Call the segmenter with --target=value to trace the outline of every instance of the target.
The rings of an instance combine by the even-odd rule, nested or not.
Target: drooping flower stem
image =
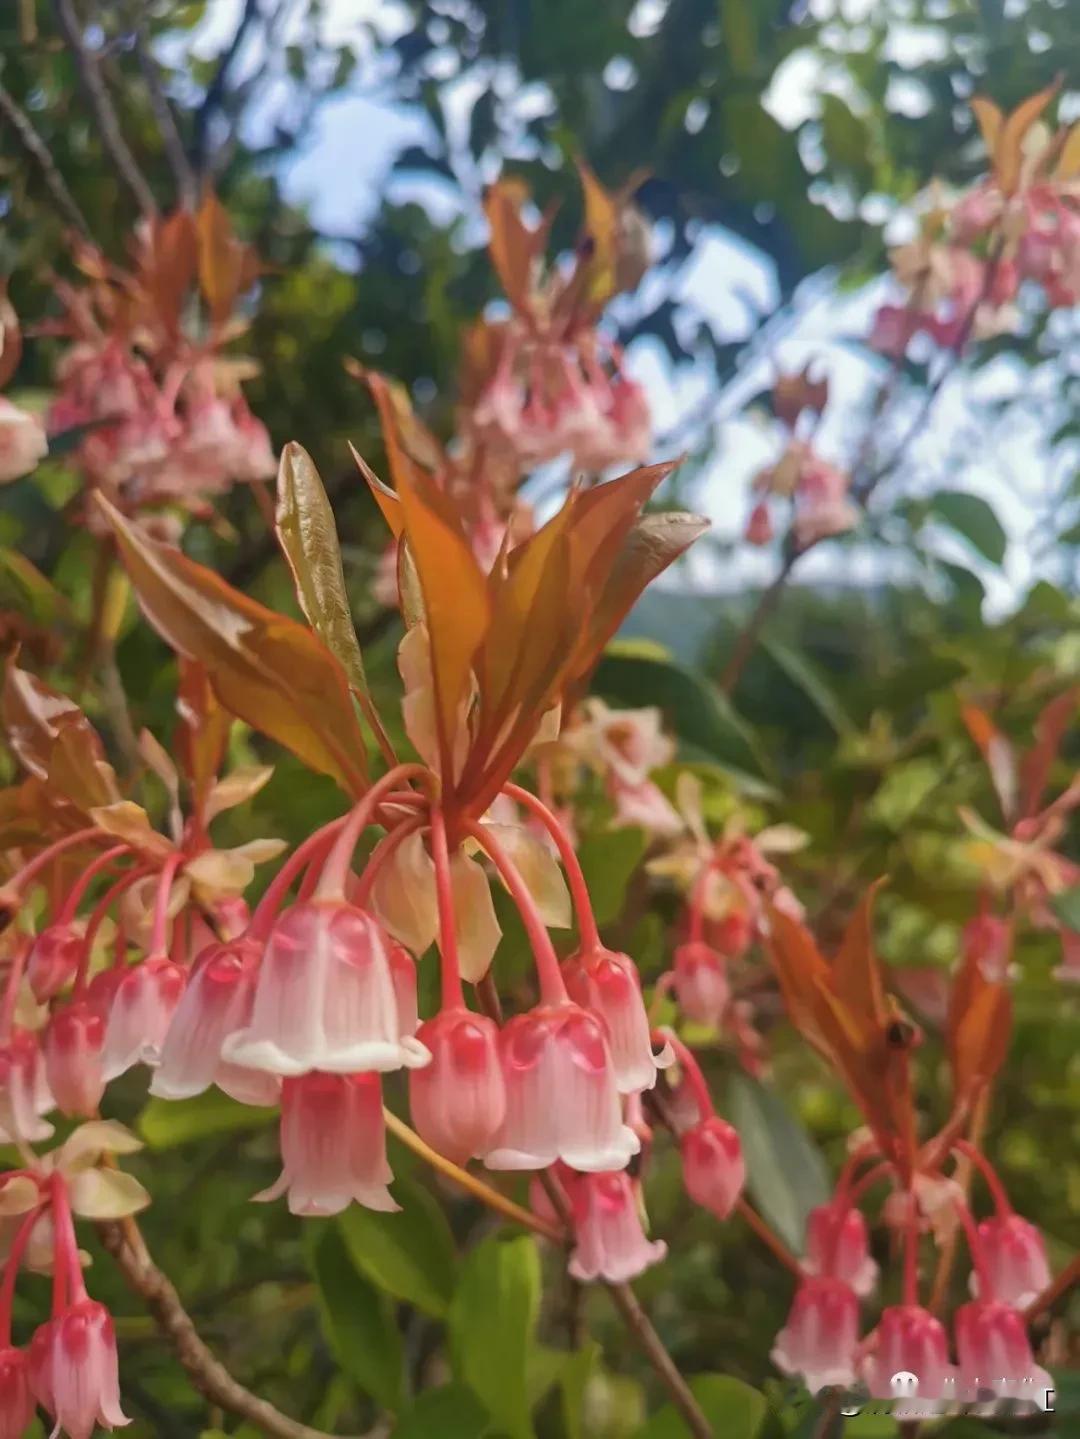
[[[17,944],[7,976],[0,1015],[0,1042],[6,1042],[11,1036],[18,1000],[18,996],[29,953],[29,943]]]
[[[549,934],[530,892],[517,868],[499,842],[491,835],[489,828],[474,821],[467,821],[464,827],[466,833],[475,839],[494,864],[511,895],[522,919],[536,963],[541,995],[544,1003],[555,1005],[568,1003],[568,997],[556,953]]]
[[[431,814],[431,849],[434,868],[439,927],[439,948],[441,964],[441,992],[443,1009],[449,1009],[465,1007],[460,971],[455,914],[445,820],[441,810],[433,807]]]
[[[81,997],[85,987],[95,939],[98,931],[113,903],[127,890],[139,881],[153,873],[153,866],[147,864],[132,869],[118,879],[101,898],[88,919],[84,936],[83,950],[74,980],[73,990],[75,997]]]
[[[324,851],[328,853],[333,841],[346,822],[348,816],[340,816],[317,830],[302,841],[284,863],[267,888],[252,916],[247,930],[253,939],[264,939],[288,891],[305,866],[318,860]]]
[[[93,881],[99,874],[117,859],[130,852],[130,845],[120,844],[104,852],[91,861],[69,891],[62,908],[55,921],[59,923],[70,923],[76,916],[79,905]]]
[[[714,1106],[707,1082],[695,1057],[683,1041],[669,1028],[663,1027],[654,1032],[654,1042],[661,1044],[670,1044],[682,1069],[693,1094],[702,1118],[706,1118],[714,1112]]]
[[[324,866],[316,892],[316,897],[342,899],[346,898],[346,883],[354,851],[364,829],[370,824],[379,804],[395,787],[415,780],[430,785],[432,775],[423,765],[400,765],[378,780],[353,809],[340,830],[331,853]]]
[[[35,1226],[41,1217],[42,1211],[40,1204],[24,1216],[17,1230],[8,1255],[0,1289],[0,1349],[10,1348],[12,1312],[16,1282],[23,1256]]]
[[[903,1302],[907,1305],[918,1306],[918,1254],[919,1242],[918,1209],[915,1191],[910,1188],[907,1193],[909,1209],[904,1232]]]
[[[379,873],[401,844],[408,838],[424,828],[427,819],[423,814],[403,821],[380,840],[373,849],[358,880],[353,896],[353,902],[360,907],[366,907]]]
[[[492,1210],[506,1218],[527,1228],[556,1244],[562,1244],[566,1237],[563,1231],[545,1219],[518,1205],[489,1184],[454,1163],[426,1144],[423,1139],[388,1108],[384,1108],[384,1118],[387,1130],[426,1163]]]
[[[981,1297],[988,1299],[993,1297],[993,1289],[986,1263],[984,1251],[972,1213],[967,1203],[962,1199],[958,1198],[955,1205],[956,1211],[964,1231],[970,1255],[979,1286],[979,1293]]]
[[[96,842],[104,842],[111,838],[103,831],[95,827],[90,827],[70,834],[56,841],[40,852],[32,859],[2,887],[6,893],[16,893],[22,890],[40,871],[66,851],[78,845]]]
[[[986,1183],[999,1217],[1006,1217],[1013,1213],[1013,1208],[1003,1184],[994,1167],[980,1149],[969,1141],[962,1138],[955,1140],[953,1150],[963,1156],[979,1171]]]
[[[181,853],[170,854],[163,864],[156,895],[151,934],[148,951],[152,955],[160,955],[165,953],[168,927],[168,913],[169,903],[176,876],[186,857]]]
[[[583,950],[596,950],[602,947],[594,911],[581,865],[569,835],[556,816],[541,799],[518,785],[511,783],[504,787],[503,793],[530,811],[546,828],[557,848],[565,870],[577,919],[580,939]]]

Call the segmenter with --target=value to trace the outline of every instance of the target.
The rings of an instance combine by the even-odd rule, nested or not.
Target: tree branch
[[[163,1335],[167,1338],[196,1389],[212,1404],[251,1423],[273,1439],[334,1439],[325,1433],[286,1416],[235,1380],[201,1339],[172,1282],[154,1263],[135,1220],[99,1222],[96,1227],[102,1245],[117,1264],[129,1288],[145,1303]]]
[[[1024,1319],[1029,1324],[1047,1310],[1051,1308],[1080,1284],[1080,1255],[1077,1255],[1042,1293],[1036,1297],[1024,1312]]]
[[[117,171],[127,185],[144,215],[155,215],[157,206],[150,188],[123,136],[118,118],[109,95],[96,56],[86,47],[81,25],[71,0],[53,0],[59,26],[74,60],[88,103],[93,113],[101,141]]]
[[[19,144],[28,158],[36,164],[54,204],[66,222],[73,227],[88,241],[94,243],[89,226],[46,145],[28,117],[7,89],[0,82],[0,113],[8,122]]]
[[[181,208],[190,208],[194,205],[197,193],[197,182],[180,134],[173,109],[165,89],[160,69],[152,52],[148,28],[145,20],[136,10],[132,17],[134,50],[162,142],[163,150],[174,176]]]
[[[226,91],[230,72],[250,27],[260,14],[258,0],[245,0],[244,8],[231,40],[220,56],[217,67],[195,116],[192,149],[193,167],[198,174],[205,175],[210,168],[208,149],[210,125],[215,114],[221,107]]]

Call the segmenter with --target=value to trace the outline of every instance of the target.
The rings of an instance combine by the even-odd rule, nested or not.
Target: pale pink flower
[[[487,1166],[497,1169],[528,1169],[545,1167],[560,1158],[573,1169],[594,1172],[621,1169],[640,1148],[638,1137],[623,1123],[615,1072],[604,1022],[572,1003],[539,1007],[510,1019],[500,1035],[500,1050],[507,1097],[506,1115],[492,1150],[484,1157]]]
[[[872,1293],[879,1269],[869,1254],[867,1226],[861,1210],[836,1200],[811,1211],[807,1221],[805,1270],[809,1273],[843,1280],[862,1299]]]
[[[1026,1403],[1040,1410],[1047,1410],[1055,1383],[1051,1375],[1035,1363],[1023,1319],[1018,1311],[1004,1302],[978,1300],[960,1307],[954,1318],[959,1378],[963,1400],[968,1403],[980,1402],[986,1391],[993,1391],[995,1399]]]
[[[420,1027],[417,1037],[433,1055],[431,1065],[409,1072],[409,1106],[416,1131],[435,1149],[458,1163],[486,1153],[494,1141],[506,1113],[506,1093],[499,1053],[498,1029],[490,1019],[462,1008],[444,1010]]]
[[[110,1081],[140,1062],[154,1067],[159,1061],[172,1018],[183,993],[187,977],[187,968],[162,955],[155,955],[125,971],[115,993],[109,1012],[103,1051],[103,1070],[106,1081]]]
[[[632,960],[625,954],[602,949],[594,952],[580,951],[564,963],[563,972],[569,994],[576,1003],[598,1015],[606,1026],[619,1093],[630,1094],[654,1087],[657,1069],[670,1062],[668,1051],[658,1057],[654,1052],[650,1036],[650,1026],[642,995],[640,977]]]
[[[0,484],[8,483],[31,472],[46,455],[48,446],[44,427],[39,417],[23,410],[4,397],[0,395]]]
[[[241,940],[228,943],[213,942],[197,956],[186,987],[174,1012],[150,1086],[150,1094],[169,1099],[184,1099],[199,1094],[217,1081],[229,1093],[228,1077],[231,1071],[238,1076],[245,1072],[222,1061],[222,1047],[227,1037],[244,1026],[250,1018],[259,953],[257,945]],[[266,1100],[245,1102],[275,1103],[277,1087],[273,1077],[247,1070],[250,1079],[270,1083]]]
[[[1015,1213],[1008,1213],[983,1220],[978,1226],[978,1236],[991,1293],[979,1297],[1002,1301],[1019,1309],[1025,1309],[1051,1282],[1051,1272],[1042,1235],[1036,1227]],[[979,1294],[978,1280],[972,1275],[972,1294]]]
[[[10,1346],[0,1351],[0,1439],[22,1439],[33,1418],[35,1403],[29,1384],[28,1359],[25,1352]]]
[[[35,998],[41,1004],[54,997],[74,978],[85,946],[81,928],[73,923],[54,923],[45,928],[34,939],[27,959],[26,976]]]
[[[723,1221],[730,1217],[745,1185],[746,1171],[739,1135],[732,1125],[717,1115],[711,1113],[683,1133],[680,1140],[684,1184],[690,1199]]]
[[[257,974],[251,1019],[246,1027],[225,1039],[222,1053],[232,1063],[290,1077],[316,1070],[340,1073],[420,1067],[431,1059],[427,1049],[412,1036],[402,1036],[391,964],[391,939],[372,916],[343,902],[317,900],[295,904],[279,918],[269,939]]]
[[[386,1156],[381,1084],[379,1074],[306,1073],[283,1081],[280,1135],[283,1170],[275,1185],[255,1197],[266,1202],[287,1193],[290,1212],[300,1216],[335,1215],[354,1201],[370,1209],[393,1212],[399,1208],[387,1188],[393,1177]]]
[[[44,1032],[43,1051],[47,1083],[60,1111],[67,1116],[90,1118],[96,1114],[106,1083],[103,1068],[103,1050],[105,1035],[105,1018],[88,1000],[75,1000],[54,1011]]]
[[[673,973],[674,989],[682,1013],[688,1020],[716,1029],[720,1027],[730,1000],[730,987],[728,982],[724,957],[711,946],[701,941],[690,941],[678,947],[675,952]]]
[[[602,1281],[610,1283],[626,1283],[666,1257],[667,1247],[662,1241],[649,1241],[644,1232],[641,1211],[634,1183],[626,1171],[609,1173],[593,1173],[573,1176],[568,1185],[574,1224],[575,1244],[568,1265],[570,1275],[583,1282]]]
[[[747,542],[756,546],[763,546],[769,544],[774,537],[774,528],[769,506],[765,501],[759,501],[751,510],[744,533],[744,537]]]
[[[85,1297],[70,1306],[51,1322],[51,1410],[58,1426],[72,1439],[89,1439],[96,1425],[111,1429],[127,1425],[130,1421],[120,1407],[116,1342],[113,1322],[105,1306]]]
[[[613,777],[609,787],[609,794],[614,804],[613,823],[619,827],[633,826],[643,829],[648,835],[658,838],[669,837],[679,834],[684,827],[680,815],[656,784],[648,780],[626,785]]]
[[[57,1106],[46,1077],[45,1062],[38,1036],[30,1030],[15,1028],[6,1043],[0,1045],[0,1142],[11,1143],[22,1140],[34,1143],[49,1139],[54,1127],[43,1118]]]
[[[778,1334],[770,1356],[776,1367],[789,1376],[801,1376],[808,1390],[813,1394],[831,1386],[850,1387],[854,1382],[859,1323],[858,1299],[849,1286],[837,1279],[819,1276],[805,1279],[797,1290],[785,1325]]]
[[[947,1337],[943,1326],[927,1309],[915,1304],[901,1304],[884,1310],[871,1342],[865,1367],[865,1376],[872,1395],[876,1398],[903,1397],[905,1415],[932,1412],[955,1384],[955,1372],[949,1360]],[[918,1384],[911,1390],[898,1379],[894,1384],[894,1376],[913,1374]]]

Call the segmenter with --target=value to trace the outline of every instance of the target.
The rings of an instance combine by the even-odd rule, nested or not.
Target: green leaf
[[[563,1425],[567,1439],[587,1439],[584,1423],[584,1411],[587,1388],[601,1353],[600,1346],[595,1342],[589,1342],[567,1358],[560,1377]]]
[[[1051,897],[1050,904],[1056,915],[1067,928],[1074,932],[1080,933],[1080,886],[1076,886]]]
[[[455,1371],[483,1401],[499,1429],[514,1439],[532,1439],[528,1383],[541,1286],[540,1262],[535,1240],[525,1236],[506,1241],[491,1237],[478,1245],[466,1259],[449,1316],[450,1342]]]
[[[420,1396],[409,1412],[393,1429],[393,1439],[480,1439],[489,1429],[489,1417],[482,1404],[465,1385],[453,1383],[429,1390]]]
[[[802,1252],[807,1217],[812,1209],[828,1200],[830,1189],[828,1173],[822,1155],[796,1116],[776,1093],[743,1074],[734,1074],[727,1092],[729,1117],[740,1134],[747,1170],[749,1191],[762,1214],[796,1253]]]
[[[341,1367],[384,1408],[397,1413],[406,1401],[402,1348],[393,1306],[389,1298],[361,1275],[349,1261],[341,1235],[333,1225],[308,1226],[309,1260],[316,1280],[323,1331]]]
[[[644,831],[634,826],[588,835],[581,843],[578,852],[598,924],[603,926],[614,922],[622,913],[630,879],[641,862],[648,847],[649,839]]]
[[[352,1264],[378,1287],[438,1318],[446,1314],[455,1285],[457,1262],[453,1238],[443,1210],[428,1189],[419,1183],[398,1179],[393,1190],[403,1209],[397,1213],[381,1213],[353,1205],[336,1219]]]
[[[658,705],[663,711],[667,724],[682,742],[725,766],[755,777],[763,775],[763,763],[751,730],[737,715],[728,700],[702,678],[668,657],[618,641],[606,650],[593,681],[593,692],[613,702],[630,706]]]
[[[855,726],[832,691],[828,683],[815,665],[803,655],[776,640],[761,640],[761,647],[793,683],[802,691],[839,735],[853,734]]]
[[[151,1097],[137,1119],[137,1131],[151,1149],[163,1150],[211,1136],[262,1127],[277,1119],[277,1109],[242,1105],[215,1087],[187,1100],[174,1101]]]
[[[996,566],[1002,564],[1007,550],[1007,536],[992,506],[980,496],[960,491],[939,491],[928,502],[929,513],[955,530],[985,558]]]
[[[704,1373],[689,1380],[689,1387],[716,1435],[728,1439],[756,1439],[766,1421],[768,1406],[763,1394],[734,1377]],[[691,1432],[673,1405],[667,1404],[638,1431],[636,1439],[682,1439]]]

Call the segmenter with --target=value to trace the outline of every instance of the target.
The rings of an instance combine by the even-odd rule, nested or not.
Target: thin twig
[[[292,1419],[242,1385],[222,1366],[200,1337],[173,1284],[156,1265],[133,1218],[103,1222],[95,1226],[103,1246],[116,1263],[130,1289],[144,1302],[164,1336],[168,1339],[192,1383],[208,1402],[255,1425],[272,1439],[333,1439],[326,1433]]]
[[[777,606],[782,592],[797,562],[806,549],[800,550],[791,547],[786,553],[780,569],[770,584],[762,593],[756,606],[739,637],[720,678],[719,687],[723,694],[730,697],[737,685],[764,625]]]
[[[561,1244],[565,1238],[563,1231],[548,1221],[518,1205],[488,1184],[458,1166],[430,1147],[407,1125],[388,1108],[384,1108],[384,1117],[387,1130],[432,1167],[491,1209],[506,1218],[534,1231],[554,1243]]]
[[[152,52],[146,20],[136,13],[133,17],[134,50],[162,142],[163,150],[174,176],[181,208],[191,208],[194,204],[197,192],[197,181],[178,128],[175,115],[164,85],[160,68]]]
[[[58,22],[74,61],[89,105],[93,113],[101,141],[119,174],[133,194],[141,212],[145,215],[153,215],[158,210],[152,192],[123,135],[118,118],[102,76],[96,55],[86,46],[81,25],[71,0],[53,0]]]
[[[0,113],[8,122],[21,148],[40,170],[45,186],[63,219],[92,244],[93,238],[89,225],[68,187],[48,148],[29,118],[6,88],[0,82]]]
[[[1024,1312],[1025,1321],[1030,1324],[1033,1320],[1047,1310],[1053,1307],[1074,1288],[1080,1285],[1080,1255],[1077,1255],[1045,1290],[1034,1299]]]
[[[209,171],[209,133],[211,123],[225,96],[230,72],[251,24],[260,16],[258,0],[245,0],[244,8],[230,42],[221,54],[214,74],[207,88],[203,99],[195,115],[192,148],[193,165],[197,173],[205,176]]]

